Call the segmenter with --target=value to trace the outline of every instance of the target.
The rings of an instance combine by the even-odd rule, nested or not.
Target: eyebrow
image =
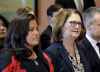
[[[68,21],[71,23],[81,23],[83,22],[77,21]]]

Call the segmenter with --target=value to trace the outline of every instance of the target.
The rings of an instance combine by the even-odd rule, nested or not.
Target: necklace
[[[76,47],[75,50],[75,56],[73,57],[69,55],[69,59],[71,60],[73,68],[75,72],[84,72],[84,68],[82,63],[80,61],[80,56],[78,51]]]
[[[39,66],[39,65],[38,61],[34,60],[34,64],[37,66]]]

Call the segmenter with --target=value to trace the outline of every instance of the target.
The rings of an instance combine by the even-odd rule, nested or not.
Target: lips
[[[0,32],[0,35],[5,35],[7,33],[5,32]]]
[[[78,31],[71,31],[74,32],[80,32]]]
[[[37,41],[39,41],[39,38],[32,38],[32,40]]]

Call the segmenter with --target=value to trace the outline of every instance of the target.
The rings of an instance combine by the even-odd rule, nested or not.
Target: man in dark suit
[[[92,6],[92,7],[95,6],[95,1],[93,0],[55,0],[55,4],[59,4],[63,6],[63,8],[71,8],[78,9],[80,12],[82,10],[83,11]],[[81,9],[80,10],[80,8],[81,8]]]
[[[41,49],[44,50],[51,44],[52,32],[52,25],[51,18],[53,17],[54,13],[60,10],[60,8],[62,8],[60,5],[56,4],[54,5],[50,5],[52,6],[48,7],[47,12],[48,20],[48,24],[47,28],[43,31],[40,37],[41,45]]]
[[[92,7],[88,9],[84,12],[83,16],[84,24],[86,29],[86,33],[85,36],[79,43],[80,48],[81,48],[85,55],[87,59],[87,61],[89,61],[92,71],[93,72],[100,72],[100,46],[96,45],[100,42],[100,8]]]

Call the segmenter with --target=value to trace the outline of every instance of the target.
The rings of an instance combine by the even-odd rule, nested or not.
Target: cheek
[[[26,40],[28,43],[32,43],[34,41],[35,37],[33,33],[31,32],[29,32],[26,37]]]
[[[84,32],[84,30],[81,26],[79,29],[80,34],[82,32]]]
[[[31,39],[31,35],[29,33],[26,37],[27,44],[28,42],[30,45]]]
[[[30,34],[29,32],[26,38],[27,43],[31,45],[35,45],[39,43],[39,34],[34,34],[30,32]]]
[[[71,28],[70,28],[67,26],[63,28],[62,31],[62,37],[65,38],[69,36],[71,32]]]
[[[64,31],[62,34],[63,39],[64,38],[68,36],[68,33]]]
[[[70,32],[66,29],[67,30],[63,30],[62,35],[63,39],[64,38],[68,37],[69,33]]]
[[[93,27],[89,30],[91,30],[91,33],[96,33],[97,31],[98,30],[94,27]]]

